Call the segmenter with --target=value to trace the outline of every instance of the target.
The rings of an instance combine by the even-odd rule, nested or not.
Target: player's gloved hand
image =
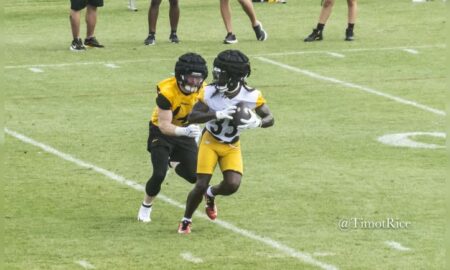
[[[186,127],[177,127],[175,128],[175,132],[176,136],[185,136],[193,138],[197,137],[201,134],[201,130],[199,126],[197,125],[190,125]]]
[[[251,110],[249,110],[251,117],[248,119],[241,119],[241,122],[244,123],[244,124],[237,126],[237,129],[241,131],[247,129],[251,129],[255,128],[260,127],[262,123],[260,118],[256,115],[256,113]]]
[[[230,120],[234,118],[232,116],[236,111],[236,106],[232,105],[233,106],[230,106],[225,109],[220,111],[216,111],[216,118],[217,120],[228,119]]]

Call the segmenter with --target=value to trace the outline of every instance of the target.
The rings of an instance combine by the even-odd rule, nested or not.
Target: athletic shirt
[[[199,94],[198,99],[209,107],[213,111],[218,111],[223,110],[230,106],[235,105],[241,102],[245,103],[246,106],[252,110],[265,104],[266,102],[260,91],[256,90],[249,91],[242,86],[238,94],[234,97],[230,99],[223,94],[218,92],[217,91],[214,85],[209,85]],[[231,120],[225,119],[219,120],[215,119],[207,122],[206,125],[206,129],[215,137],[219,140],[225,143],[236,142],[240,134],[240,132]]]
[[[156,101],[157,106],[154,110],[151,117],[151,124],[155,126],[159,126],[158,119],[158,107],[163,110],[171,110],[173,115],[172,122],[173,125],[182,127],[188,125],[187,117],[192,110],[194,105],[198,101],[198,96],[204,89],[205,83],[197,92],[190,94],[186,94],[181,91],[179,87],[175,77],[171,77],[158,83],[157,88],[158,95]]]

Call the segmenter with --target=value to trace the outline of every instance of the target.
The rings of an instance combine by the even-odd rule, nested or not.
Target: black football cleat
[[[313,29],[313,31],[309,36],[304,39],[304,42],[310,42],[323,40],[323,38],[322,31],[321,31],[317,29]]]
[[[92,38],[86,38],[84,41],[84,45],[88,47],[95,48],[104,48],[104,45],[100,44],[96,38],[94,37],[90,37]]]
[[[238,42],[238,41],[235,35],[231,33],[228,33],[225,38],[223,42],[225,44],[234,44]]]
[[[79,38],[75,39],[74,39],[71,44],[70,49],[70,50],[75,51],[85,51],[86,49],[84,45],[83,44],[82,40]]]
[[[354,39],[354,34],[352,29],[347,28],[346,30],[345,37],[345,41],[353,41]]]
[[[268,36],[267,32],[264,30],[261,23],[260,22],[257,26],[253,27],[253,29],[255,33],[256,37],[258,41],[263,41],[267,40]]]
[[[178,37],[176,33],[171,33],[169,37],[169,41],[172,43],[178,44],[180,42]]]
[[[149,36],[145,39],[144,44],[144,45],[148,46],[149,45],[155,45],[156,43],[156,39],[154,34],[149,34]]]

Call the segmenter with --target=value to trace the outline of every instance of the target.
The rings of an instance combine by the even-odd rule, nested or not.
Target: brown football
[[[251,118],[250,110],[252,109],[248,108],[244,102],[241,102],[236,105],[236,111],[233,116],[233,123],[236,127],[237,126],[244,124],[244,123],[241,122],[242,119],[246,119],[247,120]]]

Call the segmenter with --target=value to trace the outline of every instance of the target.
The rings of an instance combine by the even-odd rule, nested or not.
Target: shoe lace
[[[214,207],[214,198],[207,195],[205,196],[206,200],[205,198],[206,202],[206,205],[209,207]]]
[[[189,225],[192,223],[186,220],[182,222],[182,230],[186,230],[189,226]]]

